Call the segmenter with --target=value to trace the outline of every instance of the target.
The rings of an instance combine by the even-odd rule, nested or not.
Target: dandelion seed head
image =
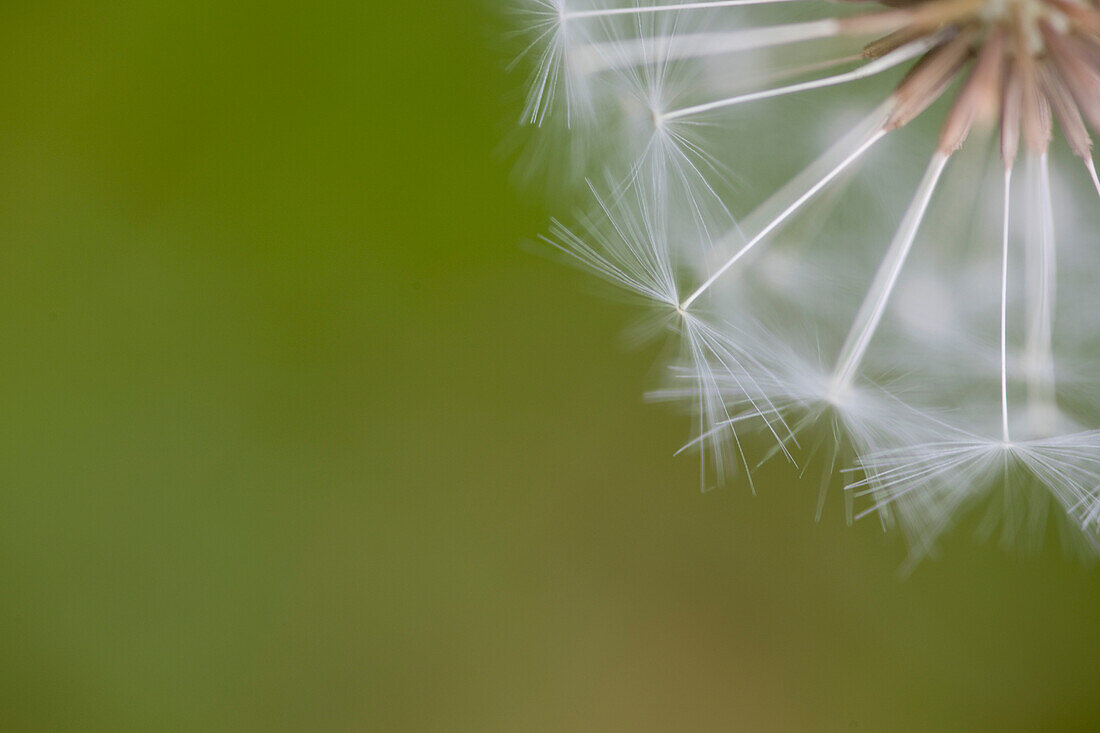
[[[779,455],[804,465],[826,455],[823,467],[851,484],[844,496],[906,536],[914,559],[932,553],[940,536],[979,504],[988,507],[980,526],[996,528],[1005,543],[1041,535],[1054,513],[1091,549],[1100,523],[1100,383],[1089,358],[1100,345],[1100,248],[1094,234],[1100,189],[1090,137],[1100,130],[1100,10],[1086,0],[902,0],[824,5],[796,0],[730,0],[632,3],[536,0],[535,58],[525,119],[543,125],[562,104],[570,137],[559,157],[599,150],[610,178],[577,228],[555,224],[548,239],[596,274],[658,311],[677,345],[659,400],[681,403],[692,417],[692,434],[684,447],[699,452],[703,488],[750,476],[758,461]],[[754,430],[771,443],[761,459],[748,455],[742,438]],[[821,139],[841,118],[852,121],[822,146]],[[831,477],[819,487],[818,515]],[[576,125],[583,108],[592,124]]]

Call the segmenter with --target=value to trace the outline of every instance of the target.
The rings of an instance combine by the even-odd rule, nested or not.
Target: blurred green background
[[[0,731],[282,731],[1083,730],[1100,720],[1100,576],[1053,553],[1022,559],[956,536],[942,559],[898,580],[903,548],[868,522],[846,529],[836,505],[815,525],[813,489],[781,465],[760,474],[756,498],[741,484],[700,494],[694,462],[670,457],[688,431],[682,420],[639,399],[653,382],[652,353],[627,351],[619,337],[632,312],[589,295],[586,278],[527,253],[519,243],[546,227],[539,191],[517,192],[496,149],[512,121],[522,76],[504,74],[509,52],[497,8],[469,2],[6,2],[0,12],[0,290],[2,434],[0,468]]]

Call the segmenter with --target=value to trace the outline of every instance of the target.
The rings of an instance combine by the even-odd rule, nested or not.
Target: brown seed
[[[1052,135],[1052,118],[1049,105],[1040,88],[1037,63],[1028,46],[1024,29],[1028,26],[1023,18],[1022,7],[1017,5],[1015,32],[1015,58],[1021,90],[1021,118],[1024,141],[1029,151],[1036,154],[1044,153],[1048,150]]]
[[[913,26],[907,26],[866,45],[862,51],[862,56],[867,59],[877,59],[905,45],[928,35],[926,30]]]
[[[1100,130],[1100,78],[1092,71],[1085,56],[1068,37],[1054,29],[1046,19],[1039,21],[1039,27],[1048,51],[1066,86],[1076,101],[1079,111],[1095,130]]]
[[[924,55],[900,83],[894,94],[896,105],[884,129],[891,130],[905,126],[940,97],[955,77],[971,53],[971,45],[975,36],[974,29],[968,29],[949,41],[936,47]]]
[[[1040,66],[1040,78],[1043,91],[1059,121],[1063,133],[1073,153],[1083,159],[1091,159],[1091,150],[1092,142],[1078,108],[1071,94],[1057,72],[1048,62]]]
[[[946,118],[940,136],[938,149],[943,153],[950,154],[956,151],[964,142],[972,125],[980,114],[986,114],[996,106],[1000,91],[1000,72],[1002,65],[1002,49],[998,34],[996,38],[990,37],[982,47],[975,65]]]
[[[1003,100],[1001,108],[1001,153],[1006,169],[1012,169],[1018,154],[1020,135],[1020,126],[1022,99],[1022,88],[1016,63],[1012,62],[1007,71],[1002,96]]]

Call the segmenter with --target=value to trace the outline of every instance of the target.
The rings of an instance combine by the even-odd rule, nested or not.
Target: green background
[[[359,731],[984,730],[1087,729],[1100,720],[1100,576],[1051,551],[1027,559],[956,536],[943,557],[898,580],[903,547],[868,521],[845,529],[837,502],[814,524],[814,486],[779,464],[760,473],[756,498],[741,484],[700,494],[694,462],[670,457],[688,431],[682,419],[639,398],[654,382],[653,354],[621,346],[632,311],[590,295],[587,278],[528,253],[520,242],[545,229],[544,196],[509,183],[510,162],[495,153],[514,117],[523,75],[503,72],[510,50],[497,8],[465,2],[191,2],[6,2],[0,13],[0,452],[0,729],[7,731]]]

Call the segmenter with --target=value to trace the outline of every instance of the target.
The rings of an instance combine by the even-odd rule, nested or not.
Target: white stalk
[[[1053,352],[1053,323],[1056,294],[1056,248],[1048,159],[1045,153],[1029,160],[1034,179],[1037,165],[1037,188],[1035,195],[1037,200],[1039,224],[1037,247],[1028,246],[1027,251],[1029,281],[1028,296],[1028,326],[1025,359],[1027,377],[1029,414],[1037,424],[1037,429],[1044,432],[1052,428],[1051,421],[1056,410],[1054,357]]]
[[[1012,171],[1012,167],[1006,167],[1004,177],[1003,222],[1000,321],[1001,397],[1002,425],[1002,436],[1005,443],[1010,443],[1007,384],[1007,310],[1008,288],[1009,240],[1010,214],[1010,198]]]
[[[658,121],[663,122],[749,102],[843,84],[872,76],[886,71],[923,54],[938,41],[939,36],[933,36],[904,45],[885,55],[850,71],[823,78],[765,90],[753,92],[696,105],[664,113],[658,116]]]
[[[578,47],[571,52],[569,62],[574,73],[587,74],[660,62],[728,54],[830,37],[840,34],[842,25],[835,17],[812,21],[766,27],[741,29],[721,32],[707,32],[661,35],[621,40],[595,42]]]
[[[720,267],[681,304],[681,309],[685,311],[720,278],[759,243],[824,188],[847,168],[867,152],[872,146],[886,135],[886,131],[880,127],[863,141],[856,149],[819,179],[802,192],[773,218],[755,235],[750,239],[730,258]]]
[[[833,387],[836,392],[843,392],[852,382],[883,315],[929,205],[931,198],[950,155],[938,150],[933,156],[910,205],[853,323],[840,354],[833,376]]]
[[[607,17],[625,15],[636,15],[683,11],[715,9],[722,8],[774,4],[786,2],[802,2],[808,0],[714,0],[707,2],[693,2],[619,8],[598,9],[579,11],[563,11],[560,17],[563,22],[578,19]]]

